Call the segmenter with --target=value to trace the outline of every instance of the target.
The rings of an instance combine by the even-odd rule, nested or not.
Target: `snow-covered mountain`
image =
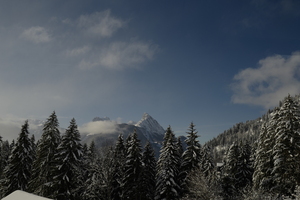
[[[140,121],[136,123],[118,123],[115,121],[110,120],[110,118],[106,117],[103,118],[99,117],[95,117],[92,122],[86,123],[82,129],[81,127],[82,141],[85,143],[89,143],[93,140],[98,147],[109,145],[114,145],[117,140],[118,136],[122,133],[125,140],[131,133],[133,133],[135,129],[142,146],[144,146],[148,140],[150,142],[156,153],[158,155],[164,135],[165,131],[163,127],[152,117],[148,113],[144,113]]]
[[[147,113],[144,113],[141,120],[135,124],[136,127],[140,127],[140,128],[144,129],[143,134],[148,140],[148,141],[152,142],[156,142],[157,138],[161,138],[164,135],[165,131],[163,127],[153,118]]]

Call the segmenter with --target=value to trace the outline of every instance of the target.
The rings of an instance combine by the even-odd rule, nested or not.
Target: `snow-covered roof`
[[[4,198],[1,199],[3,200],[51,200],[51,199],[39,196],[25,192],[20,190],[17,190],[15,191],[9,195]]]

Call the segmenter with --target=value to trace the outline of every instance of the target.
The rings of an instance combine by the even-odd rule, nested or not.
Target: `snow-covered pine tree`
[[[114,169],[113,164],[114,160],[113,158],[114,154],[114,150],[112,146],[106,146],[108,147],[101,148],[101,150],[99,154],[99,162],[98,162],[100,166],[99,168],[101,171],[102,176],[101,177],[103,184],[101,189],[103,190],[103,195],[101,199],[110,199],[112,189],[112,185],[111,185],[113,177],[113,171]]]
[[[206,179],[208,183],[213,184],[214,184],[215,180],[216,180],[215,167],[213,160],[212,152],[209,146],[205,145],[202,149],[202,158],[200,163],[200,167],[201,173],[202,173],[204,178]]]
[[[90,162],[96,162],[98,159],[98,155],[96,146],[94,141],[92,141],[88,149],[88,158]]]
[[[122,181],[124,177],[124,168],[126,155],[124,142],[123,135],[124,134],[120,134],[118,137],[118,139],[114,150],[113,157],[112,172],[112,176],[110,185],[111,189],[111,199],[117,200],[121,199],[122,193],[122,189],[121,187]]]
[[[240,193],[246,186],[251,187],[252,187],[252,183],[253,167],[251,158],[252,152],[252,148],[248,142],[246,141],[245,145],[244,143],[243,145],[242,141],[239,147],[240,148],[238,160],[238,170],[235,176],[236,180],[236,188]]]
[[[36,194],[41,196],[48,197],[52,196],[54,192],[51,187],[54,179],[54,175],[51,170],[55,167],[54,156],[57,152],[57,149],[61,141],[60,133],[58,129],[59,125],[55,111],[49,117],[45,123],[43,129],[43,133],[40,140],[38,141],[38,145],[36,151],[36,159],[33,164],[32,178],[29,184],[29,191]]]
[[[140,180],[142,168],[141,153],[141,148],[140,141],[137,136],[136,130],[134,130],[129,139],[127,145],[128,149],[127,149],[125,165],[124,172],[124,177],[122,185],[123,189],[122,195],[122,199],[135,200],[143,199],[142,198],[141,193]]]
[[[144,151],[142,155],[142,169],[140,185],[141,185],[141,196],[142,196],[144,200],[153,200],[154,198],[155,193],[156,175],[156,161],[154,151],[150,143],[148,141],[145,146]]]
[[[82,152],[83,156],[82,157],[82,163],[83,167],[82,165],[83,175],[83,180],[86,181],[89,173],[89,168],[88,170],[90,162],[89,159],[88,147],[87,143],[84,143],[82,147]]]
[[[178,150],[176,143],[177,142],[174,134],[169,126],[165,134],[163,145],[161,149],[159,159],[157,163],[156,193],[155,200],[175,200],[179,198],[181,188],[178,183],[179,176],[178,161],[179,163]]]
[[[35,137],[33,133],[30,139],[32,144],[33,154],[33,160],[37,159],[36,158],[36,148],[37,146],[35,142]]]
[[[273,148],[275,144],[275,131],[277,128],[277,123],[279,116],[279,109],[280,108],[276,107],[273,112],[270,121],[262,126],[258,141],[257,150],[256,148],[255,156],[256,158],[254,162],[253,184],[253,188],[261,193],[269,193],[274,185],[274,179],[272,173],[274,167],[273,152]]]
[[[274,182],[275,186],[271,189],[278,194],[283,195],[291,195],[293,192],[297,184],[299,184],[300,170],[300,122],[299,105],[291,95],[285,98],[279,111],[279,116],[277,120],[277,127],[275,130],[275,145],[273,149],[274,168],[273,169],[272,174],[274,177]]]
[[[226,153],[225,163],[223,169],[224,170],[221,184],[222,188],[222,194],[225,199],[235,198],[238,193],[237,189],[236,188],[236,183],[237,181],[235,176],[238,172],[239,171],[238,167],[239,147],[236,141],[229,147],[227,154]]]
[[[269,166],[267,165],[265,165],[269,159],[269,157],[272,156],[267,154],[269,151],[269,146],[268,148],[266,144],[265,146],[265,140],[267,136],[267,125],[265,122],[262,126],[259,137],[258,142],[257,148],[255,154],[256,160],[255,158],[254,165],[253,182],[253,186],[254,190],[261,190],[261,183],[263,179],[266,175],[267,168],[269,168]]]
[[[81,196],[83,200],[92,200],[107,199],[102,197],[105,196],[103,187],[102,174],[101,169],[96,161],[92,163],[90,163],[89,168],[89,173],[84,185],[85,185],[84,189]]]
[[[177,142],[176,146],[177,144],[178,154],[181,160],[184,150],[183,149],[182,140],[181,142],[181,137],[179,137],[177,138]]]
[[[84,184],[84,190],[82,193],[82,198],[85,200],[109,199],[108,190],[109,192],[109,181],[108,181],[106,176],[108,168],[103,168],[104,165],[109,165],[111,168],[110,162],[102,163],[106,161],[101,160],[99,152],[95,145],[95,141],[92,141],[89,147],[85,147],[87,148],[87,156],[88,154],[87,163],[85,164],[87,173],[88,171],[87,177]],[[104,155],[105,159],[110,160],[112,159],[112,154],[108,154]]]
[[[1,136],[0,149],[0,178],[1,180],[3,176],[3,172],[7,164],[8,160],[9,157],[11,152],[10,150],[10,146],[8,141],[6,140],[7,141],[2,141],[2,137]]]
[[[186,145],[187,143],[187,147],[186,149],[182,155],[182,161],[180,169],[180,176],[179,174],[180,184],[184,194],[188,191],[187,184],[188,180],[187,179],[189,173],[194,170],[198,168],[202,157],[201,152],[201,146],[199,142],[197,133],[198,133],[195,128],[195,126],[192,121],[189,127],[187,134],[187,138],[185,141]]]
[[[31,171],[33,160],[33,152],[32,143],[29,137],[29,133],[28,129],[29,129],[28,121],[27,119],[22,127],[16,143],[8,160],[8,164],[4,171],[4,181],[2,187],[5,196],[11,193],[16,190],[20,190],[27,191],[28,183],[31,177]]]
[[[15,145],[15,140],[13,139],[9,146],[10,147],[10,151],[11,153]]]
[[[57,200],[64,200],[69,199],[71,200],[80,199],[79,196],[80,187],[82,187],[83,183],[82,176],[83,172],[81,168],[82,164],[83,148],[80,142],[80,134],[77,128],[77,125],[74,117],[71,121],[69,126],[65,133],[62,137],[62,140],[60,144],[54,157],[55,166],[52,171],[53,175],[54,174],[52,187],[54,190],[54,198]]]
[[[4,180],[3,175],[4,169],[6,168],[8,161],[8,159],[11,153],[10,146],[9,142],[6,140],[7,141],[2,141],[0,149],[1,150],[0,159],[0,167],[1,165],[0,172],[0,185],[2,184]],[[3,192],[6,192],[0,189],[0,198],[3,197]]]

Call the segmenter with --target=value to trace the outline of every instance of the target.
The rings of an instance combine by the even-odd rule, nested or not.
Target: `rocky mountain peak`
[[[159,135],[163,135],[165,131],[163,127],[153,118],[147,113],[144,113],[141,119],[135,126],[144,128],[148,133],[152,133]]]

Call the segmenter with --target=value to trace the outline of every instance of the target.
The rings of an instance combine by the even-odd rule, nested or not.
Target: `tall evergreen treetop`
[[[182,170],[186,171],[186,173],[188,173],[194,169],[197,168],[201,160],[201,146],[197,138],[200,137],[196,134],[198,133],[195,128],[195,124],[191,123],[189,129],[189,130],[187,133],[187,138],[185,141],[187,145],[187,149],[186,150],[183,154],[183,157]]]
[[[48,140],[46,139],[54,140],[53,143],[55,144],[59,144],[61,139],[59,128],[59,124],[55,111],[53,111],[53,112],[49,117],[45,123],[43,128],[43,132],[42,139]]]
[[[112,177],[110,185],[111,189],[111,193],[110,195],[111,199],[113,199],[117,200],[121,199],[122,193],[122,187],[121,185],[123,181],[124,175],[124,169],[126,154],[126,149],[124,143],[123,134],[120,134],[116,143],[113,155],[112,172]]]
[[[29,130],[28,120],[26,120],[22,128],[16,143],[9,158],[7,167],[5,168],[4,175],[4,185],[5,195],[9,194],[16,190],[27,190],[28,184],[31,177],[31,171],[33,160],[33,153],[32,143],[29,137],[28,128]]]
[[[274,177],[275,185],[273,191],[280,194],[288,195],[292,194],[296,186],[300,184],[300,120],[299,105],[294,98],[289,95],[289,96],[285,98],[279,111],[279,115],[277,121],[277,127],[275,130],[275,145],[273,149],[274,167],[272,173]]]
[[[127,154],[125,164],[124,177],[122,185],[124,190],[122,195],[123,199],[141,199],[140,183],[141,171],[142,171],[141,150],[140,142],[138,139],[137,134],[135,129],[134,131],[131,135],[130,138],[127,143]]]
[[[53,182],[53,187],[55,191],[54,194],[55,199],[59,200],[70,199],[79,199],[79,195],[78,192],[83,183],[82,176],[83,175],[81,167],[82,167],[83,148],[80,142],[80,134],[77,128],[76,122],[74,118],[71,121],[69,126],[62,138],[61,144],[59,146],[54,158],[55,166],[52,173],[56,175],[55,176]]]
[[[59,124],[55,112],[53,112],[49,117],[45,123],[43,129],[43,133],[41,138],[38,142],[38,145],[36,151],[36,160],[34,161],[32,175],[32,179],[29,186],[30,187],[30,191],[38,195],[46,197],[50,197],[53,193],[51,186],[53,179],[52,169],[55,167],[54,158],[55,154],[57,153],[57,149],[60,143],[61,139],[60,133],[58,128]]]
[[[161,149],[161,153],[157,165],[157,175],[156,194],[155,199],[158,200],[165,199],[169,200],[174,199],[174,200],[180,198],[181,189],[179,183],[179,171],[178,166],[179,160],[177,142],[176,137],[169,126],[165,134],[164,140],[165,140]]]
[[[146,200],[153,200],[154,198],[155,191],[156,175],[156,161],[154,151],[152,147],[149,142],[147,142],[142,155],[142,164],[141,183],[141,196]]]

